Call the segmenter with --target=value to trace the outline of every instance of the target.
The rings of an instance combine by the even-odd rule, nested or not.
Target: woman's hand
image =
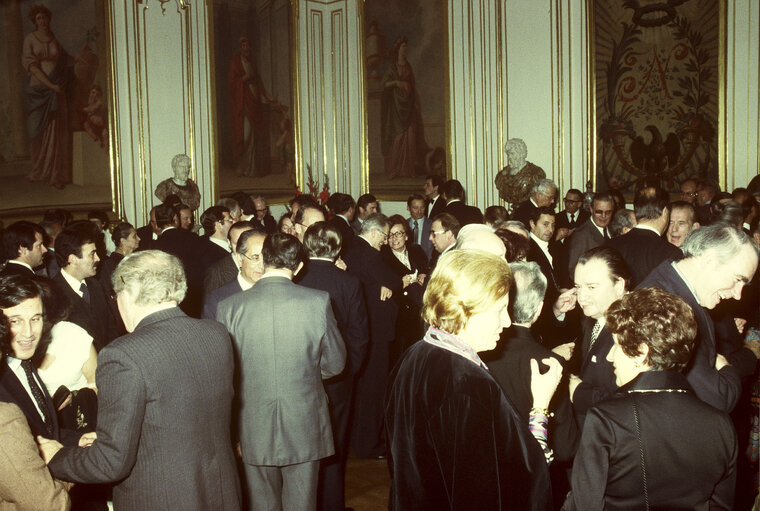
[[[531,367],[531,391],[533,398],[533,407],[538,408],[547,409],[553,395],[562,377],[562,367],[559,361],[552,357],[542,359],[542,363],[549,366],[549,370],[542,374],[541,373],[536,359],[531,359],[530,363]]]

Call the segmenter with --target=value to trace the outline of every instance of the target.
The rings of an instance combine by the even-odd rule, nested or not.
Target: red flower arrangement
[[[325,205],[330,195],[329,190],[329,184],[328,175],[324,172],[324,182],[320,191],[319,180],[315,181],[313,175],[311,167],[307,163],[308,178],[306,184],[310,195],[321,205]],[[304,194],[297,186],[294,191],[295,196]]]

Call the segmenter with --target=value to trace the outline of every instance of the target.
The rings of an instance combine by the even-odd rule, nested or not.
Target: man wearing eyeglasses
[[[251,220],[254,225],[259,225],[268,234],[270,234],[277,231],[277,223],[274,218],[269,212],[268,206],[264,197],[260,195],[254,195],[252,199],[254,207],[254,216]]]
[[[258,229],[251,229],[242,232],[237,240],[235,256],[240,267],[240,271],[235,279],[222,286],[207,293],[204,299],[202,318],[207,319],[216,319],[216,313],[219,303],[225,299],[238,293],[251,288],[263,276],[264,268],[261,253],[266,234]]]
[[[566,260],[565,272],[561,274],[562,287],[570,287],[578,259],[583,253],[592,248],[603,245],[610,238],[607,227],[611,220],[615,210],[614,198],[608,193],[596,193],[593,198],[591,219],[580,226],[574,232],[565,242]]]
[[[589,218],[590,214],[581,207],[583,203],[583,195],[579,189],[569,189],[566,194],[564,200],[565,209],[556,215],[556,240],[560,241],[572,234],[574,230],[585,222]]]
[[[202,262],[202,268],[207,268],[230,254],[231,250],[227,237],[233,222],[228,209],[222,206],[212,206],[204,211],[200,219],[201,225],[203,226],[205,235],[201,239],[201,252],[199,256]]]
[[[401,278],[386,264],[381,255],[380,248],[387,243],[390,230],[390,222],[384,214],[376,213],[366,217],[362,223],[360,235],[347,247],[344,257],[348,272],[356,275],[363,284],[368,313],[370,336],[369,354],[364,367],[358,375],[354,415],[354,428],[352,432],[352,445],[357,456],[365,458],[384,456],[386,451],[380,435],[383,429],[383,401],[389,370],[389,343],[394,340],[398,307],[392,296],[396,293],[400,293],[403,287]]]
[[[460,227],[458,220],[453,215],[446,213],[441,213],[434,218],[432,224],[429,238],[435,250],[431,260],[429,273],[431,274],[440,256],[441,255],[454,247]]]

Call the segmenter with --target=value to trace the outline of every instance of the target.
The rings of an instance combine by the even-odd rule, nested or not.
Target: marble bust
[[[178,154],[172,158],[171,164],[174,176],[159,183],[155,190],[155,196],[163,202],[169,195],[174,194],[178,196],[184,205],[188,205],[192,211],[197,210],[200,204],[200,192],[198,186],[189,178],[189,174],[191,167],[191,162],[190,157],[185,154]]]
[[[508,163],[497,175],[495,179],[495,184],[502,199],[511,204],[518,204],[528,199],[530,191],[534,184],[546,177],[545,173],[541,168],[526,160],[527,154],[527,147],[524,141],[518,138],[513,138],[506,142],[504,148]]]

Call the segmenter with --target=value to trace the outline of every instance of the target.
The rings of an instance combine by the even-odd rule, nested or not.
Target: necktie
[[[600,322],[596,321],[593,328],[592,328],[590,344],[589,345],[589,351],[597,339],[602,327]]]
[[[414,242],[417,244],[421,244],[420,239],[420,231],[419,227],[418,220],[414,220],[413,234]]]
[[[570,222],[571,226],[573,223],[574,225],[575,219],[574,213],[571,213],[570,216]]]
[[[43,420],[45,423],[48,434],[52,436],[52,426],[47,416],[47,404],[42,391],[33,375],[33,369],[31,360],[23,360],[21,363],[27,377],[28,383],[33,396],[39,407]]]
[[[82,297],[85,302],[89,305],[90,303],[90,294],[87,286],[83,281],[80,287],[80,291],[82,292]]]
[[[603,236],[605,240],[609,240],[610,239],[607,228],[605,227],[603,230]]]

